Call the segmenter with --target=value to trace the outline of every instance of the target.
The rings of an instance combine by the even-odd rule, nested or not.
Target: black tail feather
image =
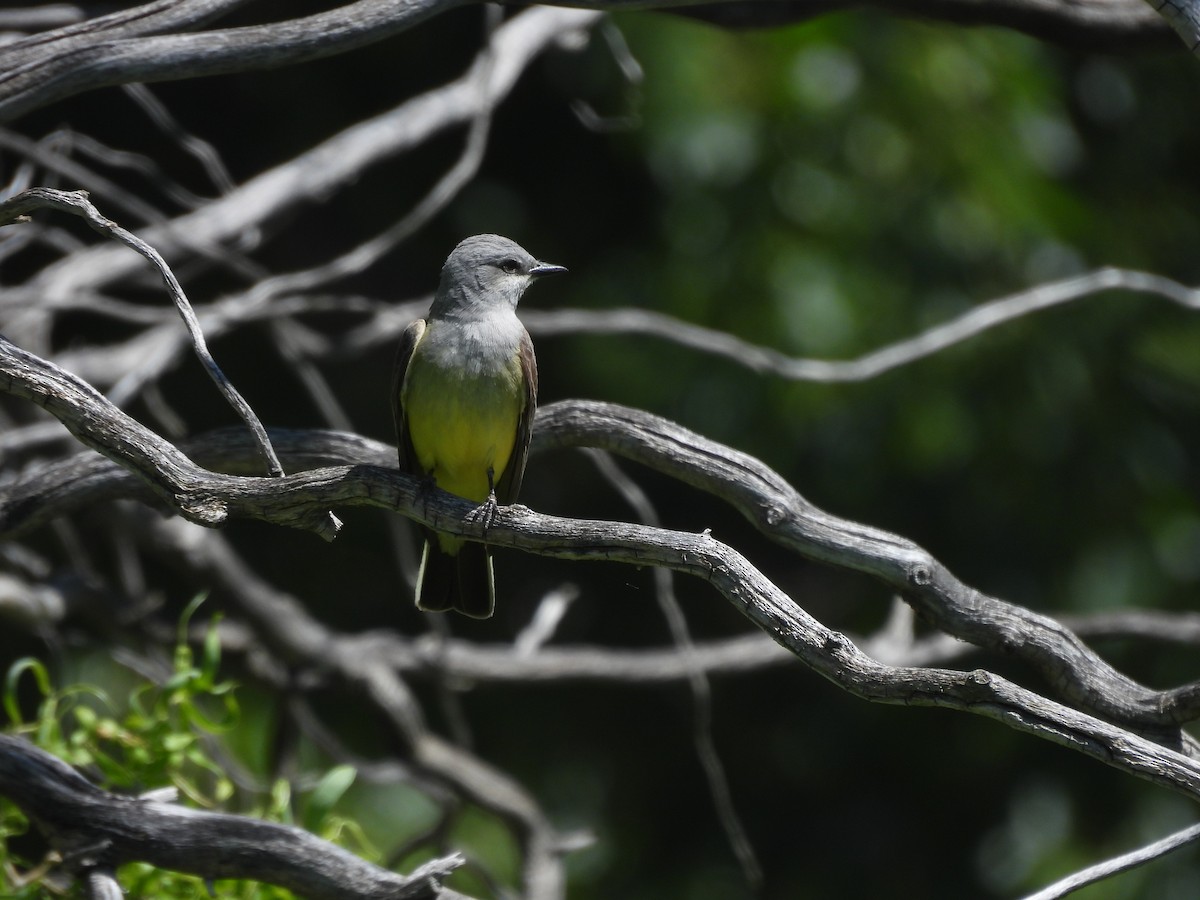
[[[427,538],[424,545],[416,590],[416,604],[419,610],[433,612],[443,612],[453,608],[457,581],[457,558],[444,552],[437,543],[435,538]]]
[[[494,580],[491,554],[483,543],[467,542],[460,548],[457,557],[457,596],[454,608],[463,614],[473,618],[484,619],[491,617],[494,611]]]
[[[434,535],[430,535],[425,542],[416,593],[416,606],[423,611],[441,612],[453,609],[472,618],[487,619],[494,613],[494,581],[491,554],[482,543],[466,542],[453,555],[444,551]]]

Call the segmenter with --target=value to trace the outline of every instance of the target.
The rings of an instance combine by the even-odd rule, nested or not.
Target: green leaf
[[[332,809],[354,782],[357,773],[355,769],[348,765],[339,765],[329,770],[321,779],[308,797],[305,808],[303,825],[307,830],[316,832],[321,824]]]
[[[31,657],[26,657],[16,661],[9,669],[5,677],[3,704],[10,721],[17,726],[24,724],[17,697],[17,689],[20,676],[27,671],[32,673],[43,698],[49,697],[52,690],[48,671],[41,661]]]

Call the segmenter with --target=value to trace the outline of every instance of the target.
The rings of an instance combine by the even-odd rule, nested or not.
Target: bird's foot
[[[486,537],[495,519],[499,506],[494,490],[489,492],[488,498],[469,514],[468,521],[474,522],[479,521],[482,525],[484,538]]]
[[[490,465],[487,470],[487,476],[489,488],[487,499],[470,514],[469,521],[481,520],[483,528],[483,535],[485,539],[495,518],[499,507],[495,491],[494,470]]]

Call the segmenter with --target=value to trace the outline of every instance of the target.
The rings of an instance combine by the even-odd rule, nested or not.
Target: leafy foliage
[[[297,816],[308,830],[377,858],[359,827],[333,811],[355,779],[353,768],[333,766],[302,798],[296,798],[287,780],[275,780],[267,791],[248,791],[238,787],[228,773],[228,757],[218,738],[240,725],[235,683],[219,677],[220,644],[214,616],[199,652],[186,642],[188,624],[204,598],[197,596],[182,615],[169,678],[162,685],[140,680],[121,704],[91,683],[55,689],[45,664],[35,658],[20,659],[9,668],[4,682],[3,705],[9,721],[5,732],[19,734],[90,775],[100,786],[115,792],[138,792],[172,786],[186,804],[209,809],[240,807],[243,813],[272,821],[295,823]],[[117,873],[124,889],[132,897],[197,898],[213,896],[246,900],[286,900],[294,895],[275,886],[246,882],[219,882],[210,889],[201,879],[132,862]],[[10,845],[30,830],[25,816],[9,801],[0,796],[0,896],[31,899],[64,889],[54,870],[53,857],[37,860],[24,857]],[[37,699],[35,712],[29,719],[22,715],[22,687],[30,688]]]

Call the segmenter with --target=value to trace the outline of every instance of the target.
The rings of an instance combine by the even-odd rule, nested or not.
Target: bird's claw
[[[499,505],[494,491],[490,491],[487,499],[468,515],[468,522],[481,521],[483,532],[485,538],[495,519]]]

